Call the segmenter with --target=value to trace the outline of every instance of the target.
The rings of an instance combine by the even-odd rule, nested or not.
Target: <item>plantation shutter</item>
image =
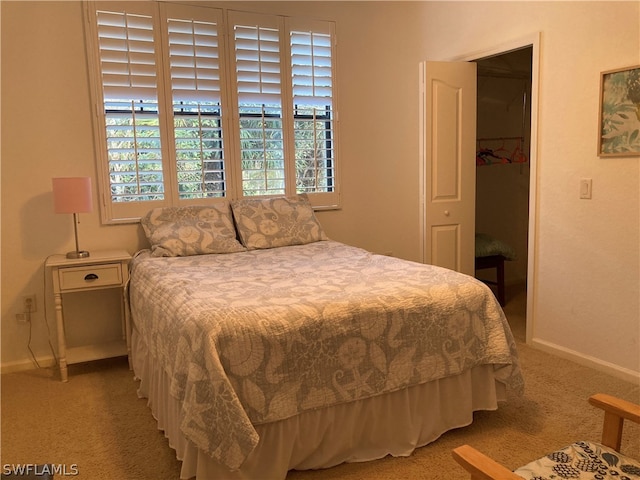
[[[339,205],[336,138],[337,128],[335,81],[335,23],[274,15],[257,14],[171,2],[125,2],[115,1],[83,1],[92,98],[95,111],[96,152],[101,216],[104,223],[134,223],[154,207],[213,202],[241,197],[307,193],[314,208],[332,208]]]
[[[312,31],[302,31],[292,30],[290,34],[291,52],[292,82],[293,102],[295,104],[324,109],[332,106],[332,39],[330,33],[316,33]]]
[[[97,35],[104,114],[105,118],[104,133],[107,148],[108,182],[111,201],[116,204],[125,202],[163,200],[164,194],[161,136],[159,122],[158,88],[153,16],[133,12],[126,7],[118,11],[96,10]]]
[[[335,123],[333,89],[333,51],[334,39],[333,24],[329,22],[297,22],[291,21],[289,26],[291,61],[291,86],[294,114],[293,134],[296,165],[296,192],[312,194],[336,192],[335,139]]]
[[[171,100],[173,116],[173,133],[178,193],[180,200],[219,197],[227,196],[224,150],[223,146],[221,44],[223,37],[221,33],[221,12],[217,9],[168,5],[162,5],[167,29],[167,48],[169,59],[169,72],[171,80]]]
[[[244,196],[285,194],[285,168],[281,68],[281,52],[280,43],[281,21],[278,17],[263,15],[255,15],[232,12],[228,15],[231,20],[235,53],[234,64],[237,109],[239,121],[239,147],[242,177],[242,191]]]

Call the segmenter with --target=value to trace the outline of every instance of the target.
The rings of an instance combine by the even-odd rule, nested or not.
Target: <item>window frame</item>
[[[86,24],[85,37],[90,85],[99,199],[102,224],[122,224],[138,222],[141,216],[155,207],[207,204],[254,196],[243,197],[240,151],[240,120],[233,52],[233,17],[254,16],[263,25],[266,18],[275,21],[279,30],[281,92],[285,187],[284,195],[296,194],[297,177],[294,126],[298,118],[293,100],[291,69],[291,32],[305,28],[314,33],[327,33],[331,40],[331,102],[329,138],[326,142],[326,158],[332,165],[322,167],[332,182],[329,192],[308,192],[308,196],[315,210],[340,209],[340,171],[338,105],[336,74],[336,33],[335,22],[330,20],[315,20],[241,11],[213,6],[199,6],[166,2],[143,2],[91,1],[83,2]],[[97,24],[97,10],[104,10],[145,15],[152,18],[160,141],[164,200],[113,202],[111,192],[101,65]],[[220,101],[222,115],[217,117],[221,123],[222,139],[222,153],[224,165],[225,196],[204,198],[179,198],[179,192],[172,84],[167,27],[164,23],[170,18],[183,19],[191,12],[193,21],[206,20],[201,16],[205,12],[217,21],[220,58]],[[263,197],[272,195],[254,195]]]

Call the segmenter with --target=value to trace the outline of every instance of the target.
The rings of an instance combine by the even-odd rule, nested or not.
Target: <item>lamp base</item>
[[[73,259],[86,258],[90,256],[90,253],[87,251],[71,251],[66,254],[66,258],[71,259]]]

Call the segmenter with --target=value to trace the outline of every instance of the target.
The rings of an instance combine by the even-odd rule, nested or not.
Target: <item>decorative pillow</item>
[[[610,448],[597,443],[584,441],[575,443],[532,462],[518,469],[514,473],[525,479],[535,480],[558,479],[577,479],[584,480],[603,479],[608,480],[621,479],[640,479],[640,462],[624,455]]]
[[[287,197],[257,198],[253,199],[248,198],[230,202],[240,239],[247,249],[261,249],[292,245],[300,245],[328,239],[316,217],[306,194],[300,194],[295,196]]]
[[[140,219],[145,234],[151,245],[151,256],[161,257],[184,256],[217,253],[232,253],[246,250],[237,239],[230,208],[227,202],[207,206],[167,207],[153,209]]]
[[[475,233],[475,257],[484,257],[498,255],[502,255],[507,260],[516,260],[517,256],[514,250],[509,245],[486,234],[480,233]]]

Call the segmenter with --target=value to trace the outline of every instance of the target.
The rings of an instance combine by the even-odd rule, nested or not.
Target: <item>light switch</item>
[[[590,178],[584,178],[580,180],[580,198],[583,199],[591,199],[592,197],[592,179]]]

